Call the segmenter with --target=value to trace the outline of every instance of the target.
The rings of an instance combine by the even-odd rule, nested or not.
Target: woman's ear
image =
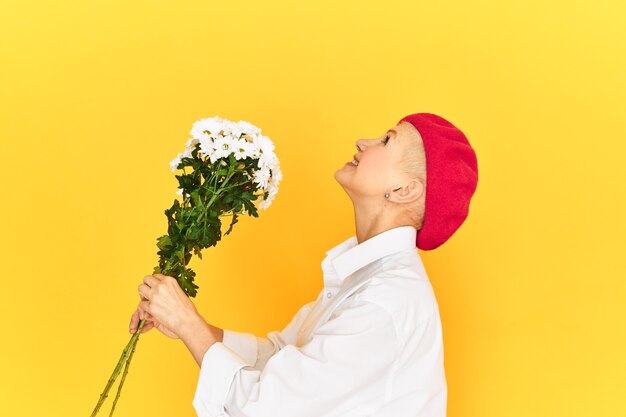
[[[394,188],[388,200],[400,203],[409,203],[418,200],[422,196],[424,189],[423,184],[418,180],[413,178],[402,184]]]

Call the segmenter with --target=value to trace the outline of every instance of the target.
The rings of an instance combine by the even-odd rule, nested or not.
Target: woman
[[[334,173],[335,178],[350,197],[354,207],[356,234],[327,251],[322,264],[324,287],[315,301],[302,306],[284,330],[269,332],[266,338],[216,327],[204,320],[173,278],[157,274],[145,277],[139,288],[141,301],[130,322],[130,332],[135,332],[141,318],[148,320],[141,333],[155,327],[167,336],[182,339],[200,366],[200,373],[193,404],[200,417],[235,416],[263,417],[388,416],[446,416],[447,387],[443,361],[443,341],[438,305],[417,249],[432,250],[445,242],[465,220],[477,182],[476,155],[463,133],[442,117],[429,113],[416,113],[405,117],[380,138],[357,140],[355,158]]]

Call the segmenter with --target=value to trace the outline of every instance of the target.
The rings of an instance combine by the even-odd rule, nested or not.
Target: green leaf
[[[164,250],[172,246],[172,243],[170,238],[169,235],[164,235],[159,238],[158,237],[157,247],[160,249]]]
[[[237,213],[233,213],[233,215],[232,220],[228,229],[225,233],[225,235],[231,234],[230,233],[235,223],[239,222],[238,221],[237,217],[238,217]]]

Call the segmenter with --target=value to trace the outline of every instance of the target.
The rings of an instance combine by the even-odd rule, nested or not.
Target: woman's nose
[[[364,148],[368,145],[367,144],[366,140],[360,139],[359,138],[356,142],[356,147],[359,152],[362,152]]]

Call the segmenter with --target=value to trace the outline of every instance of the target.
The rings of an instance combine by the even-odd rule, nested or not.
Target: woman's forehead
[[[402,139],[409,140],[413,139],[414,140],[421,140],[421,136],[419,132],[411,123],[406,121],[402,121],[392,129],[398,131],[398,136],[402,136]]]

